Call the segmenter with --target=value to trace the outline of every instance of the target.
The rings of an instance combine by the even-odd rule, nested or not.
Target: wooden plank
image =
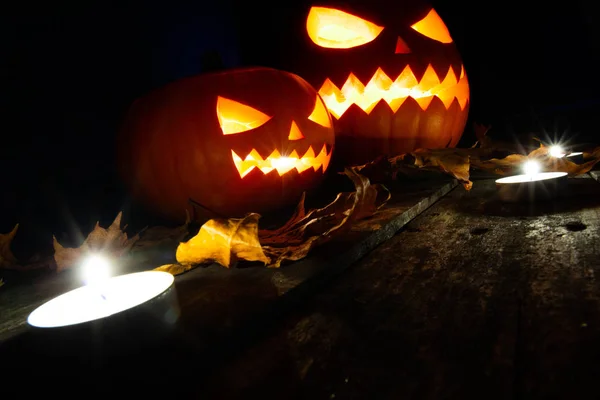
[[[408,399],[475,398],[488,399],[587,398],[586,394],[597,394],[598,360],[600,356],[600,284],[594,277],[600,272],[600,185],[590,179],[571,179],[563,197],[555,202],[532,204],[504,204],[497,201],[493,180],[476,182],[472,191],[455,190],[412,221],[398,234],[370,253],[318,295],[312,303],[279,325],[278,329],[234,361],[211,375],[204,393],[218,393],[230,399],[248,393],[258,396],[289,397],[290,391],[301,391],[303,398],[397,398]]]
[[[217,265],[198,268],[176,278],[176,285],[183,313],[175,332],[163,352],[153,349],[149,351],[155,361],[142,358],[110,360],[110,372],[116,374],[128,368],[144,370],[155,362],[181,364],[199,359],[204,360],[190,372],[196,375],[203,370],[210,371],[244,348],[246,344],[257,338],[275,320],[275,316],[301,301],[317,287],[341,272],[378,245],[391,237],[407,223],[457,186],[456,180],[443,179],[438,181],[415,182],[392,188],[393,198],[378,214],[357,224],[349,235],[315,250],[310,257],[300,262],[277,269],[255,268],[235,268],[229,270]],[[10,317],[0,322],[4,343],[0,347],[0,364],[11,365],[11,375],[30,369],[30,364],[47,365],[49,359],[42,354],[44,343],[30,334],[25,324],[26,316],[35,306],[74,285],[74,279],[65,275],[67,281],[54,276],[52,285],[41,279],[34,284],[43,291],[28,290],[17,293],[15,287],[10,291],[0,291],[0,312]],[[82,368],[76,354],[65,354],[63,358],[71,360],[70,373],[79,374]],[[185,373],[178,370],[170,373]]]

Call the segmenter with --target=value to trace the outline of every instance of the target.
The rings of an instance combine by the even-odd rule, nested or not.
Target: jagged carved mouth
[[[406,66],[399,76],[393,82],[380,67],[365,86],[352,72],[340,90],[329,78],[324,82],[319,92],[331,114],[338,120],[351,105],[355,104],[368,114],[373,110],[379,101],[384,100],[390,107],[394,113],[398,110],[405,100],[410,97],[417,101],[423,111],[427,109],[434,97],[438,97],[448,110],[455,98],[458,101],[460,108],[464,109],[469,99],[469,89],[468,82],[463,65],[458,78],[451,66],[442,81],[430,64],[419,82],[410,67]]]
[[[325,143],[317,155],[310,145],[308,150],[300,157],[295,149],[288,156],[283,156],[276,148],[268,157],[264,158],[254,149],[243,159],[232,149],[232,158],[241,178],[243,178],[255,169],[262,171],[265,175],[275,170],[281,176],[289,172],[294,169],[301,173],[313,167],[315,172],[322,167],[322,172],[325,172],[329,164],[332,152],[332,148],[328,149]]]

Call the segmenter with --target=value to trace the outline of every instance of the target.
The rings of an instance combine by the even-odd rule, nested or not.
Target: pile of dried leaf
[[[535,160],[540,163],[542,171],[551,172],[566,172],[571,176],[581,175],[590,171],[600,160],[600,146],[583,152],[584,164],[577,164],[566,157],[560,158],[551,157],[549,153],[550,148],[543,145],[538,139],[539,147],[534,148],[518,144],[492,141],[486,134],[490,128],[475,124],[475,130],[478,141],[473,147],[469,148],[418,149],[413,152],[390,158],[381,157],[369,163],[354,168],[373,182],[385,182],[396,179],[400,175],[412,176],[427,171],[435,171],[444,173],[454,177],[469,191],[473,184],[470,178],[471,167],[477,169],[499,175],[508,175],[519,174],[524,163],[529,160]]]
[[[345,174],[354,182],[355,192],[340,192],[331,203],[322,208],[306,211],[303,197],[290,220],[278,229],[272,230],[259,230],[259,214],[252,213],[241,219],[211,219],[202,226],[196,236],[178,246],[176,254],[177,264],[163,265],[156,270],[166,271],[176,275],[189,270],[198,265],[210,262],[216,262],[226,267],[231,267],[239,260],[260,262],[269,267],[280,267],[283,261],[295,261],[306,257],[310,250],[327,242],[350,229],[353,222],[372,215],[390,199],[390,193],[383,185],[371,185],[369,180],[353,169],[346,169]]]

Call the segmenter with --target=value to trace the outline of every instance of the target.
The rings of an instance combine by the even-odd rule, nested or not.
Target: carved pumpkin
[[[339,4],[327,0],[312,4],[303,22],[303,44],[290,44],[294,52],[288,65],[284,64],[285,68],[299,74],[317,88],[333,117],[336,131],[336,157],[349,164],[365,163],[382,154],[394,155],[408,152],[420,147],[436,148],[456,146],[463,132],[468,113],[469,97],[469,86],[462,61],[445,24],[432,7],[420,1],[352,0]]]
[[[328,167],[334,144],[334,134],[331,118],[316,90],[301,78],[293,74],[268,68],[246,68],[195,76],[171,83],[135,101],[126,117],[121,136],[120,157],[123,176],[133,195],[158,213],[173,220],[183,220],[190,198],[221,216],[240,216],[248,212],[264,213],[298,201],[302,193],[318,184]]]

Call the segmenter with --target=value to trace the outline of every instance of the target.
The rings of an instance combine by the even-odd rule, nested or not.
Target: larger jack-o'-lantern
[[[243,215],[248,212],[268,212],[296,202],[303,192],[317,186],[328,167],[334,146],[334,134],[331,118],[316,90],[301,78],[293,74],[268,68],[246,68],[196,76],[177,81],[155,91],[135,102],[126,117],[122,132],[120,146],[120,159],[124,179],[134,195],[156,212],[173,220],[183,220],[190,198],[214,214],[227,217]]]
[[[456,146],[463,132],[467,117],[469,102],[469,87],[464,66],[449,31],[439,15],[430,5],[420,1],[397,0],[393,1],[375,0],[365,1],[351,0],[340,3],[325,1],[312,4],[303,21],[302,32],[305,41],[290,51],[292,61],[284,67],[301,75],[317,88],[333,117],[336,131],[336,157],[349,164],[364,163],[382,154],[394,155],[404,153],[420,147],[436,148]]]

